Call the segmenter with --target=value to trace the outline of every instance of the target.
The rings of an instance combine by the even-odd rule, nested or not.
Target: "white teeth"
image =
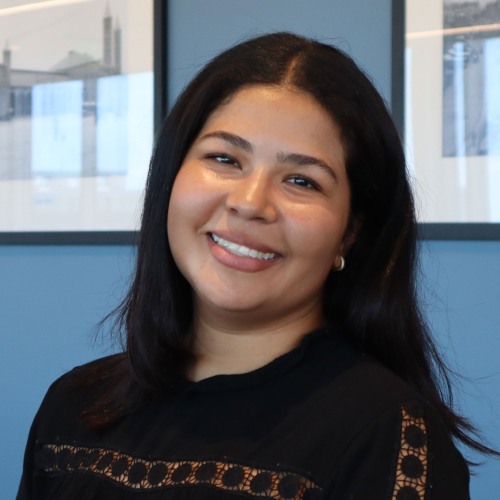
[[[235,243],[230,242],[219,237],[212,233],[211,232],[211,237],[214,242],[218,245],[224,248],[230,252],[238,256],[250,257],[255,259],[264,260],[270,260],[276,258],[278,254],[272,253],[268,253],[260,252],[254,249],[249,248]]]

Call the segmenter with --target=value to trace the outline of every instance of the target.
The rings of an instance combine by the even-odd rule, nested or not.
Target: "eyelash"
[[[291,184],[308,189],[312,189],[318,191],[322,191],[321,187],[315,181],[310,178],[306,176],[300,175],[295,175],[288,178],[287,181]],[[240,166],[238,161],[231,156],[225,153],[211,153],[206,155],[206,158],[209,159],[215,160],[217,163],[225,165],[231,165],[236,167]]]
[[[308,177],[299,175],[296,175],[291,177],[286,181],[289,181],[287,182],[294,181],[290,183],[298,186],[303,187],[307,189],[314,189],[318,191],[322,191],[319,185],[314,181]],[[299,181],[300,182],[295,182],[295,181]]]
[[[218,163],[226,165],[232,165],[239,168],[239,164],[237,160],[236,160],[232,157],[231,156],[224,153],[211,153],[206,155],[206,158],[215,160]]]

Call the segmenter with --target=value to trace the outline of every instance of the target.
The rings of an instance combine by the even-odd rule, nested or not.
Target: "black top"
[[[78,419],[83,397],[66,383],[69,377],[65,375],[51,386],[33,423],[28,442],[18,499],[204,499],[241,499],[245,498],[367,500],[467,499],[469,475],[465,462],[453,444],[438,414],[399,378],[369,357],[364,355],[327,331],[318,331],[306,336],[299,347],[257,370],[242,375],[220,375],[195,383],[190,383],[156,403],[145,406],[100,432],[90,431]]]

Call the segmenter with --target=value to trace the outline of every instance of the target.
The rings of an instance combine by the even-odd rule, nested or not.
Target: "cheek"
[[[192,192],[189,188],[189,180],[181,168],[174,182],[168,208],[167,223],[167,232],[170,246],[173,252],[179,244],[184,232],[182,229],[186,225],[186,221],[189,217],[190,213],[189,207],[192,196]]]
[[[189,168],[182,166],[174,182],[168,210],[169,219],[173,219],[174,217],[184,217],[190,213],[189,206],[199,198],[198,181]]]
[[[348,222],[339,214],[333,213],[329,210],[318,210],[317,206],[315,211],[296,215],[289,223],[289,234],[293,235],[296,249],[315,264],[324,263],[325,267],[331,267],[341,248],[343,236]]]
[[[174,183],[168,209],[167,226],[167,231],[169,240],[171,247],[176,245],[176,241],[185,239],[208,220],[212,214],[216,205],[216,194],[208,186],[206,180],[194,169],[187,167],[182,167]]]

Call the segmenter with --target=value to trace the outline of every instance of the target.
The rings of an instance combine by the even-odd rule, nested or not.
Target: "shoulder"
[[[419,401],[423,400],[420,394],[402,379],[371,356],[364,353],[345,341],[334,337],[323,336],[313,340],[305,360],[306,370],[311,376],[312,384],[316,386],[322,397],[327,399],[331,398],[332,405],[342,408],[342,413],[349,415],[362,415],[364,420],[369,422],[385,411],[400,406],[403,402],[412,400]]]
[[[341,460],[332,480],[328,498],[343,499],[362,499],[385,500],[389,498],[400,500],[406,499],[423,500],[450,498],[457,500],[469,500],[469,471],[466,463],[450,437],[448,431],[437,412],[430,406],[420,400],[408,400],[388,408],[373,418],[362,427],[358,426],[343,451]]]
[[[109,378],[118,364],[123,363],[124,354],[117,354],[104,357],[74,368],[57,379],[51,384],[39,408],[35,421],[37,428],[37,438],[43,440],[53,436],[65,435],[65,429],[72,433],[75,428],[84,428],[80,420],[81,414],[96,397],[100,393],[106,390]]]
[[[94,378],[105,382],[106,374],[111,373],[114,367],[123,362],[124,354],[120,353],[97,359],[75,367],[58,378],[50,385],[48,389],[42,405],[57,399],[71,395],[81,394],[87,387],[92,385]]]
[[[325,383],[317,403],[324,408],[326,414],[333,425],[337,444],[341,444],[338,454],[339,459],[334,473],[332,498],[347,498],[343,496],[347,491],[354,496],[348,498],[400,498],[431,499],[447,498],[464,499],[468,498],[469,471],[465,461],[453,442],[448,429],[437,410],[420,394],[397,375],[370,356],[366,355],[349,344],[341,341],[335,345],[327,341],[321,343],[323,348],[311,353],[310,363],[314,366],[323,365]]]

